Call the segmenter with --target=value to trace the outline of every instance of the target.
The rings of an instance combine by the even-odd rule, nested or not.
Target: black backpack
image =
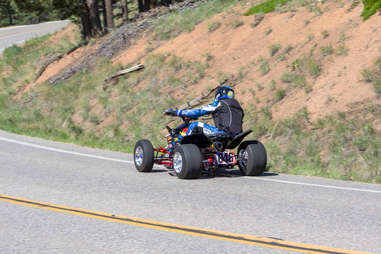
[[[234,99],[224,99],[220,101],[220,106],[213,113],[213,118],[215,126],[220,130],[225,131],[231,135],[234,136],[242,132],[242,126],[244,115],[243,109],[241,107],[238,101]]]

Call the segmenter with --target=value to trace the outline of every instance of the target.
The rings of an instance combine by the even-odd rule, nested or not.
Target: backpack
[[[220,130],[222,130],[228,133],[233,136],[235,136],[242,132],[242,126],[244,115],[243,109],[241,107],[238,101],[234,99],[224,99],[220,101],[220,105],[213,114],[213,118],[215,126]]]

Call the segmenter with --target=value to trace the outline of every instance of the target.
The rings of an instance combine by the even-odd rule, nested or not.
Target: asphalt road
[[[287,240],[298,247],[301,243],[357,251],[381,253],[381,185],[339,181],[319,178],[267,173],[260,177],[241,177],[237,172],[194,180],[181,180],[159,167],[151,173],[138,173],[131,163],[132,156],[121,153],[92,149],[0,132],[0,253],[295,253],[292,249],[264,247],[259,244],[248,244],[243,241],[235,241],[206,237],[201,234],[185,234],[177,230],[163,230],[159,227],[145,226],[138,224],[143,220],[174,224],[180,227],[194,227],[265,238]],[[121,216],[136,217],[139,223],[121,223],[112,219],[105,220],[95,215],[82,216],[75,208]],[[43,205],[35,205],[5,200],[3,195],[68,207],[73,210],[62,211]]]
[[[55,32],[61,29],[71,22],[66,20],[64,21],[58,21],[42,23],[33,25],[19,26],[8,27],[4,28],[0,28],[0,54],[8,47],[16,44],[20,44],[27,40],[44,35]]]

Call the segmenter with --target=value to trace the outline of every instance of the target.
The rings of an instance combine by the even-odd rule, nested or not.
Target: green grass
[[[286,95],[286,91],[284,89],[280,89],[278,90],[277,90],[275,95],[275,99],[277,102],[282,100]]]
[[[237,20],[232,20],[229,24],[233,29],[237,28],[245,24],[244,23],[242,20],[235,19]]]
[[[333,54],[334,52],[334,50],[332,46],[330,45],[326,46],[324,46],[320,48],[320,50],[323,56],[327,56]]]
[[[253,136],[260,140],[266,135],[265,145],[268,155],[269,169],[273,172],[281,172],[348,180],[381,183],[381,139],[374,131],[372,121],[381,117],[381,109],[379,105],[373,108],[364,108],[360,115],[367,115],[368,119],[360,118],[345,113],[335,116],[327,117],[311,123],[307,110],[303,109],[293,116],[275,123],[266,109],[260,111],[252,110],[246,114],[248,127],[253,129]]]
[[[365,21],[366,20],[368,19],[373,15],[377,12],[377,11],[381,9],[381,1],[377,0],[363,0],[364,9],[361,15]]]
[[[290,1],[291,0],[269,0],[267,1],[256,5],[250,8],[244,15],[248,16],[257,13],[269,13],[274,11],[277,5],[283,5]]]
[[[184,32],[191,32],[197,24],[214,15],[234,6],[237,2],[237,0],[213,0],[201,3],[198,7],[190,10],[180,11],[176,11],[169,14],[164,17],[158,19],[154,26],[153,33],[151,37],[154,40],[168,40],[175,37]]]
[[[257,13],[269,13],[274,11],[277,9],[281,9],[289,3],[293,3],[287,9],[291,10],[295,10],[296,7],[301,6],[307,6],[311,12],[315,12],[316,15],[322,15],[323,11],[311,1],[301,0],[303,1],[280,0],[268,0],[264,2],[256,5],[255,5],[248,10],[244,15],[248,16]],[[365,21],[373,15],[379,10],[381,9],[381,1],[377,0],[362,0],[364,7],[363,11],[361,15]],[[359,1],[354,1],[350,8],[350,10],[356,7]]]
[[[259,65],[259,70],[262,76],[263,76],[270,72],[270,67],[267,60],[264,58],[260,58],[258,61],[258,62],[260,66]]]
[[[212,22],[208,23],[208,32],[212,32],[216,30],[221,26],[221,22],[217,21]]]

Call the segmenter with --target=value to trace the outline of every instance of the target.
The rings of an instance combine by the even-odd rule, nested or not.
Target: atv
[[[221,134],[209,135],[203,132],[201,128],[193,130],[191,134],[187,134],[190,122],[198,119],[182,117],[184,123],[179,127],[173,130],[168,125],[166,127],[169,133],[166,137],[167,141],[167,147],[158,146],[155,149],[149,140],[145,139],[140,140],[135,144],[134,153],[134,162],[136,169],[140,172],[151,172],[154,164],[165,166],[168,169],[174,171],[178,178],[183,179],[194,179],[198,178],[203,174],[210,174],[214,175],[217,168],[234,168],[237,164],[243,175],[250,176],[256,176],[260,175],[265,171],[267,160],[267,156],[265,148],[261,142],[254,140],[242,141],[252,130],[245,131],[235,136],[231,136],[227,134]],[[238,147],[237,154],[229,150],[234,149]]]

